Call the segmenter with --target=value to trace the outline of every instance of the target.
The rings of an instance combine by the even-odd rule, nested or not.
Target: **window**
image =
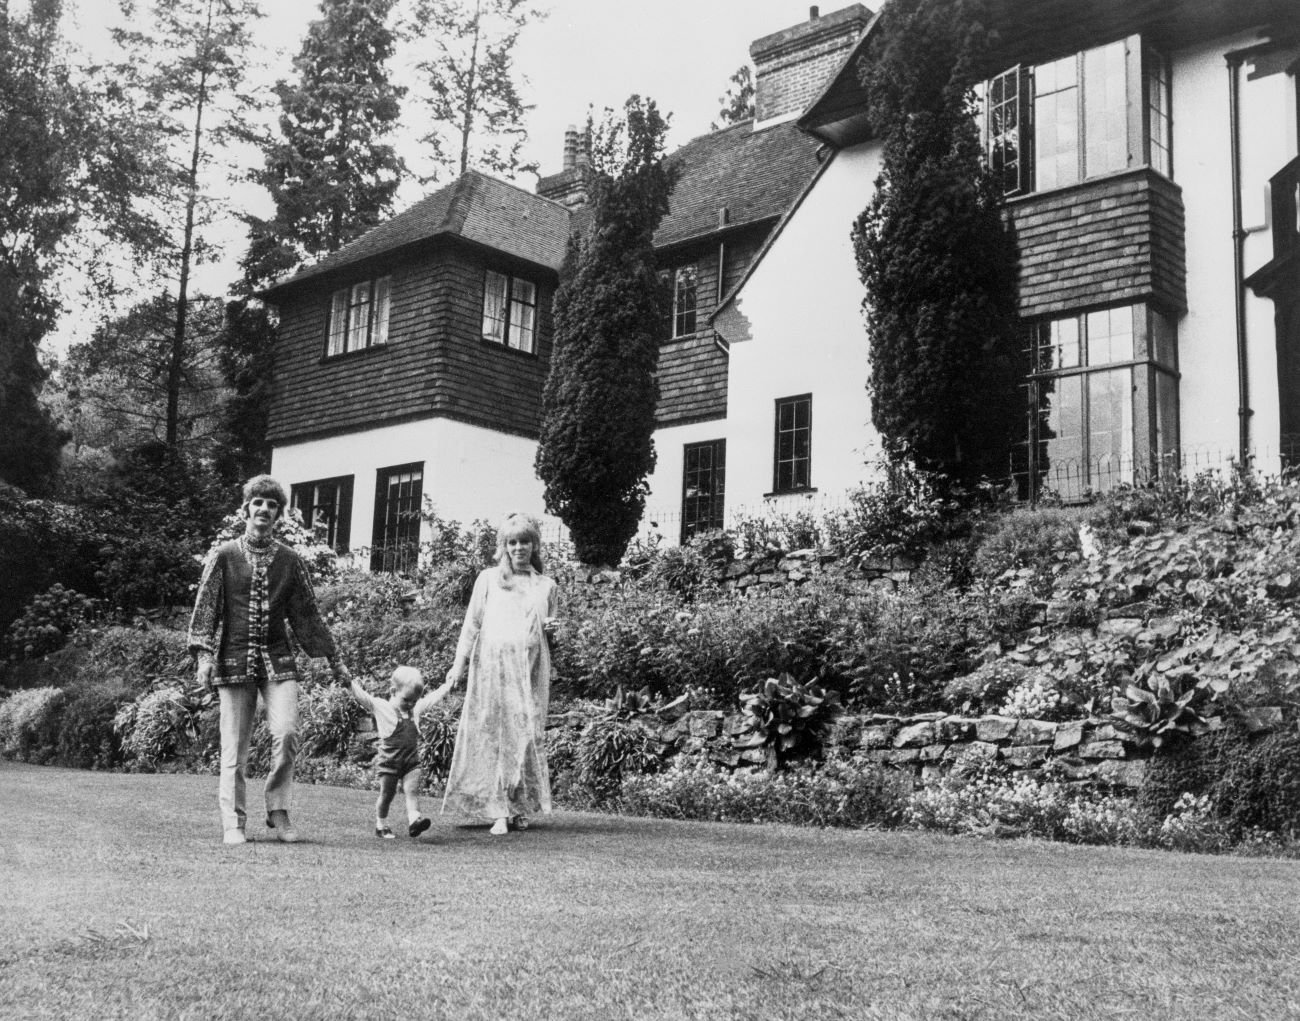
[[[422,498],[422,462],[378,470],[377,479],[374,524],[370,567],[372,571],[407,572],[415,568],[418,556]]]
[[[1020,487],[1025,494],[1045,489],[1074,500],[1159,471],[1164,460],[1177,452],[1177,407],[1176,336],[1173,322],[1143,304],[1087,312],[1031,324],[1027,327],[1028,383],[1031,410],[1028,449],[1020,460],[1028,485]]]
[[[537,289],[533,282],[488,269],[485,276],[482,334],[484,340],[529,353],[535,353]]]
[[[291,506],[300,512],[305,525],[309,528],[324,527],[326,543],[337,552],[345,553],[349,550],[351,508],[353,489],[353,476],[345,476],[292,485],[290,497]]]
[[[387,343],[390,305],[391,276],[384,277],[362,282],[335,291],[332,296],[328,331],[327,358]]]
[[[990,79],[984,86],[984,132],[990,167],[1008,195],[1052,189],[1121,170],[1143,161],[1167,177],[1171,171],[1168,67],[1166,60],[1135,36],[1029,68],[1015,67]],[[1143,115],[1130,117],[1133,110],[1141,110]]]
[[[775,418],[774,493],[782,493],[810,489],[811,394],[777,400]]]
[[[724,439],[684,445],[684,454],[682,521],[681,542],[685,541],[698,532],[724,528],[725,453],[726,444]]]
[[[671,323],[669,336],[673,338],[695,334],[697,327],[697,267],[692,265],[675,268],[672,274],[672,300]]]

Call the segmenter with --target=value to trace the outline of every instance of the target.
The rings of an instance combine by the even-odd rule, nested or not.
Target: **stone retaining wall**
[[[974,759],[999,761],[1013,769],[1034,773],[1051,761],[1069,780],[1101,782],[1135,790],[1143,780],[1152,751],[1104,719],[1057,722],[1000,716],[966,717],[937,713],[903,717],[884,715],[844,715],[835,721],[826,746],[840,749],[855,759],[908,771],[919,779],[941,775],[958,762]],[[763,748],[743,746],[748,727],[744,716],[715,710],[684,711],[675,717],[671,706],[659,714],[663,721],[658,728],[659,753],[665,758],[703,752],[724,767],[759,767],[765,762]],[[1252,732],[1270,731],[1281,723],[1281,709],[1258,709],[1244,720]],[[551,717],[549,727],[582,727],[587,719],[576,711]]]
[[[863,581],[871,586],[892,589],[909,582],[916,563],[904,557],[885,558],[868,561],[859,566],[850,567],[836,554],[815,548],[788,552],[773,551],[735,560],[725,566],[719,579],[724,588],[749,593],[770,588],[802,584],[817,575],[831,569]]]

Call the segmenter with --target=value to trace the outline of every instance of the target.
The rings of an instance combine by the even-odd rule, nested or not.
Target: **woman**
[[[280,842],[295,843],[301,839],[289,820],[290,795],[298,745],[298,674],[288,631],[309,656],[328,659],[336,680],[347,679],[333,640],[320,615],[305,564],[293,549],[273,538],[274,526],[288,505],[281,483],[267,474],[248,480],[243,489],[244,534],[215,548],[205,561],[190,625],[189,648],[197,661],[197,683],[217,691],[220,709],[220,760],[219,803],[226,844],[246,844],[246,771],[258,693],[262,695],[272,741],[270,767],[265,786],[267,824]]]
[[[550,644],[554,636],[557,595],[555,581],[544,575],[538,522],[526,514],[509,514],[497,532],[497,565],[478,574],[447,683],[454,685],[468,674],[468,682],[442,811],[454,810],[491,819],[493,835],[505,835],[512,820],[517,829],[526,829],[528,814],[550,811],[550,788],[544,746],[551,671]]]

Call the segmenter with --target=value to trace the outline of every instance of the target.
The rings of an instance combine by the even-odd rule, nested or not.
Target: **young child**
[[[351,681],[351,689],[354,696],[375,718],[378,735],[378,746],[374,762],[379,776],[380,790],[376,805],[375,836],[384,839],[396,839],[387,822],[388,811],[400,783],[405,797],[408,820],[407,834],[416,839],[431,826],[431,820],[420,813],[418,795],[422,774],[419,761],[418,741],[419,737],[418,722],[422,714],[446,695],[452,685],[446,683],[426,695],[421,671],[413,667],[399,666],[391,674],[389,698],[381,699],[371,695],[354,677]]]

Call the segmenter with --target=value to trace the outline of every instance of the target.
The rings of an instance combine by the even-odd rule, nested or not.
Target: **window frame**
[[[332,291],[326,319],[324,359],[329,360],[387,345],[392,302],[392,274],[383,275],[356,281]],[[362,308],[365,308],[364,337],[361,322],[354,322]],[[364,287],[364,298],[358,300],[358,294]],[[342,326],[338,327],[341,318]]]
[[[980,124],[986,163],[1002,183],[1004,196],[1012,197],[1052,191],[1144,166],[1172,180],[1174,166],[1169,61],[1162,52],[1145,43],[1140,35],[1131,35],[1033,65],[1012,65],[978,85],[981,102]],[[1066,151],[1073,155],[1059,179],[1044,186],[1041,147],[1056,122],[1044,123],[1042,106],[1050,96],[1072,93],[1067,104],[1073,115],[1072,147]],[[1125,152],[1123,166],[1089,167],[1089,161],[1100,150],[1096,130],[1116,117],[1123,117]],[[1104,50],[1122,46],[1123,79],[1116,84],[1124,100],[1101,106],[1094,101],[1101,87],[1110,81],[1104,74]],[[1045,88],[1048,68],[1073,62],[1073,85]],[[1013,135],[1019,147],[1017,167],[1009,173],[1001,141]],[[1015,110],[1008,113],[1007,82],[1015,80]],[[994,86],[1003,82],[1001,94]]]
[[[485,343],[530,355],[537,355],[540,304],[539,299],[540,286],[532,279],[491,267],[485,267],[483,277],[480,328],[480,339]],[[499,314],[490,314],[489,304],[493,293],[491,282],[494,276],[504,281]],[[530,321],[526,330],[516,316],[517,310],[528,310]],[[531,298],[516,294],[516,289],[531,288]],[[488,332],[488,322],[499,324],[499,337],[496,331]],[[522,335],[526,337],[526,345],[517,339]]]
[[[722,438],[683,444],[681,524],[679,541],[684,544],[696,533],[725,528],[726,439]],[[708,492],[700,493],[698,485],[694,496],[691,491],[692,478],[697,480],[707,475],[710,483]],[[706,468],[699,468],[698,459],[694,470],[691,464],[692,455],[699,455],[708,450],[710,463]]]
[[[1088,309],[1024,322],[1025,352],[1030,371],[1026,375],[1028,429],[1023,454],[1017,458],[1026,480],[1021,493],[1035,499],[1040,488],[1056,489],[1065,500],[1082,500],[1140,476],[1157,477],[1168,459],[1178,459],[1179,380],[1176,320],[1145,301]],[[1120,426],[1128,432],[1120,438],[1127,453],[1121,455],[1118,469],[1103,470],[1101,455],[1093,456],[1098,433],[1108,431],[1097,429],[1095,384],[1101,384],[1106,374],[1125,373],[1129,391],[1128,415],[1121,413]],[[1078,466],[1057,465],[1055,476],[1048,476],[1052,462],[1046,445],[1055,437],[1042,437],[1051,409],[1044,401],[1051,393],[1064,393],[1064,384],[1077,388]],[[1113,325],[1116,312],[1129,315],[1129,333],[1101,332],[1095,329],[1105,315]],[[1043,344],[1044,336],[1051,338],[1057,325],[1072,323],[1073,340],[1063,345]],[[1044,349],[1071,351],[1070,364],[1044,364]],[[1128,336],[1128,349],[1114,357],[1115,338]],[[1058,485],[1045,485],[1047,478],[1054,478]]]
[[[699,263],[691,262],[674,267],[668,271],[668,282],[671,289],[671,309],[669,315],[668,339],[676,339],[693,336],[698,332],[699,302]],[[689,301],[685,296],[689,293]]]
[[[376,472],[376,481],[370,562],[370,571],[403,573],[415,567],[418,560],[423,501],[424,462],[420,461],[379,468]],[[393,479],[398,479],[397,509],[390,508]],[[400,491],[404,484],[411,487],[404,496]],[[414,476],[403,481],[400,476]]]
[[[313,480],[292,484],[290,491],[290,506],[302,514],[304,526],[313,531],[316,512],[323,510],[329,511],[326,521],[326,542],[336,553],[345,554],[349,552],[354,476],[348,475]],[[333,489],[333,500],[323,503],[320,491],[327,488]]]
[[[774,407],[773,486],[771,495],[808,492],[813,490],[811,470],[812,406],[812,393],[806,393],[775,399]],[[782,407],[793,407],[795,423],[788,429],[782,429]],[[789,457],[782,457],[782,434],[791,434],[793,451]],[[801,433],[804,439],[806,453],[798,455],[798,437]],[[800,407],[806,408],[806,423],[800,427],[798,420]],[[798,465],[803,467],[803,483],[799,482]],[[786,465],[790,466],[788,472],[783,470]],[[788,482],[783,479],[783,473],[788,477]]]

